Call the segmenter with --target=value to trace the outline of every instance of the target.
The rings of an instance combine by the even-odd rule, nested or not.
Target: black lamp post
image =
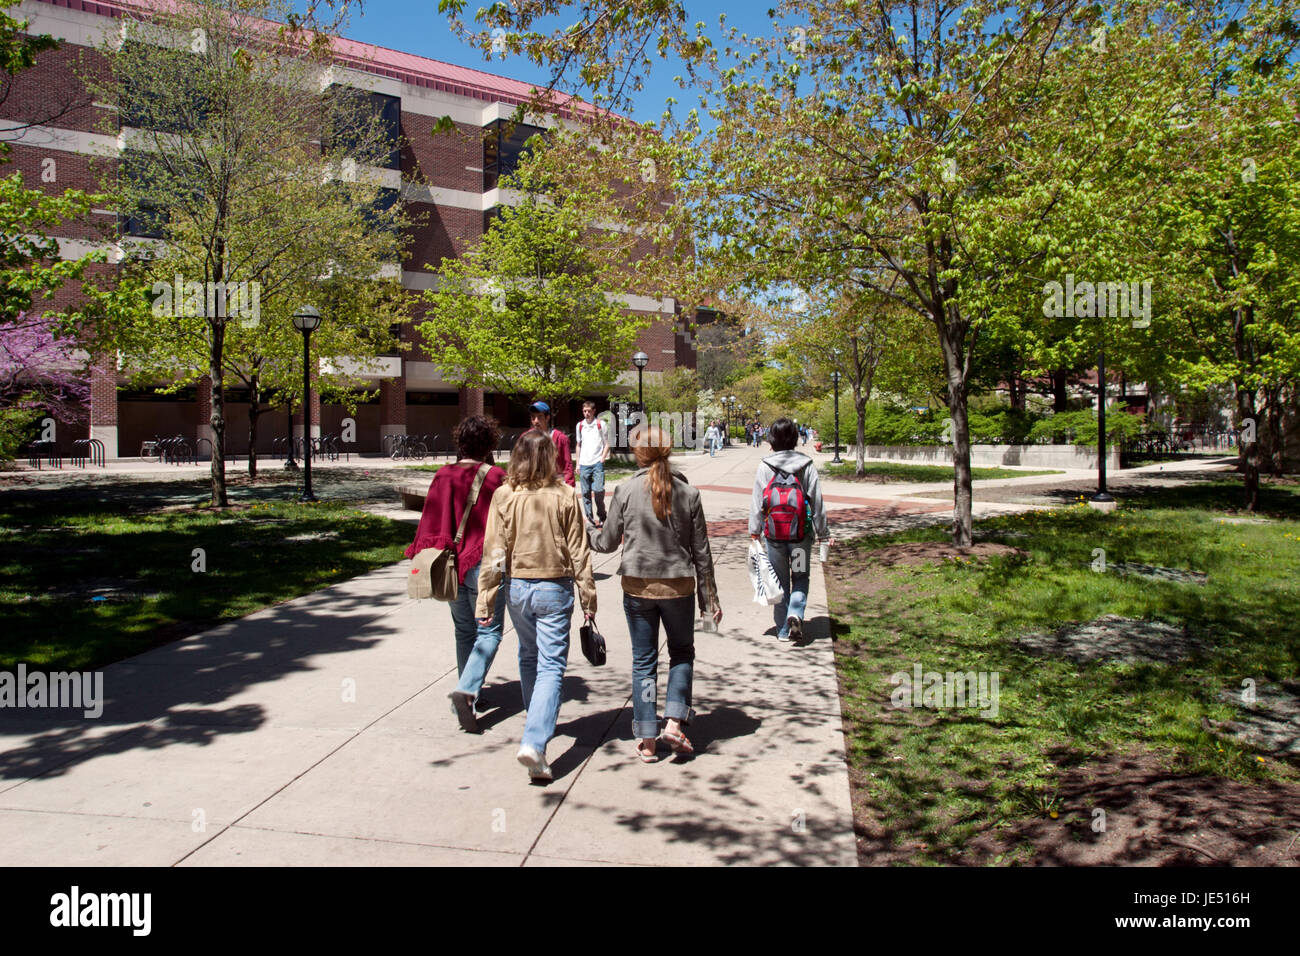
[[[1103,323],[1103,338],[1099,352],[1098,377],[1098,437],[1099,441],[1098,478],[1098,491],[1090,500],[1103,506],[1109,503],[1113,503],[1115,499],[1108,494],[1106,483],[1106,459],[1107,455],[1106,432],[1106,403],[1107,393],[1105,373],[1104,327]]]
[[[309,342],[310,333],[320,326],[321,320],[320,312],[309,304],[296,310],[292,317],[293,325],[303,333],[304,376],[303,383],[304,445],[303,459],[304,483],[301,502],[313,502],[318,500],[312,491],[311,476],[312,449],[310,431],[310,412],[311,404]]]
[[[831,463],[836,464],[843,464],[841,457],[840,459],[839,434],[839,385],[840,373],[836,370],[833,371],[834,391],[834,456]]]
[[[638,371],[638,401],[639,409],[644,417],[645,410],[643,399],[643,372],[649,361],[649,356],[641,351],[637,351],[631,359]]]

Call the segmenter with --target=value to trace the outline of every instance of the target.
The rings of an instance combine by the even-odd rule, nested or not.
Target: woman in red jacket
[[[450,697],[461,728],[472,733],[480,732],[474,712],[481,689],[502,638],[505,590],[500,591],[492,620],[487,625],[477,623],[475,609],[486,525],[492,498],[506,476],[504,471],[491,463],[491,455],[501,439],[495,421],[481,416],[471,416],[460,422],[453,434],[460,460],[437,471],[430,486],[414,542],[405,552],[408,558],[427,548],[441,549],[452,546],[478,471],[486,471],[457,550],[459,585],[456,598],[449,605],[455,633],[459,684]]]

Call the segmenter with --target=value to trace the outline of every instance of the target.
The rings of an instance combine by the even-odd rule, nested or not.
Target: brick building
[[[355,41],[338,40],[333,81],[366,90],[405,144],[384,172],[386,184],[425,219],[412,237],[400,279],[413,292],[428,288],[433,278],[426,267],[458,254],[483,233],[494,208],[504,201],[496,180],[510,168],[534,127],[507,127],[506,120],[531,92],[530,84]],[[96,189],[89,157],[117,155],[118,138],[102,132],[112,110],[92,102],[77,78],[76,64],[104,65],[94,48],[117,31],[127,5],[113,0],[25,0],[11,14],[27,21],[31,34],[48,34],[60,41],[59,49],[43,53],[34,67],[16,76],[9,96],[0,108],[0,137],[12,145],[6,172],[21,171],[25,186],[59,192],[69,188]],[[512,431],[527,426],[526,406],[516,398],[448,383],[418,347],[387,360],[385,371],[372,377],[380,394],[356,411],[356,452],[378,452],[386,435],[438,434],[441,447],[461,416],[485,410]],[[114,356],[97,356],[92,365],[88,434],[103,441],[109,457],[136,456],[142,441],[158,436],[206,437],[210,390],[206,382],[174,395],[125,390]],[[695,349],[676,301],[627,296],[627,309],[652,318],[636,346],[649,355],[648,378],[678,366],[695,367]],[[248,410],[238,391],[227,388],[226,454],[234,457],[248,453],[246,430],[237,426]],[[58,233],[63,256],[76,257],[102,241],[92,224],[70,225]],[[322,406],[314,393],[310,428],[314,435],[338,432],[346,411],[342,406]],[[259,435],[258,453],[270,453],[273,440],[287,431],[286,414],[270,412]],[[87,435],[85,426],[59,429],[60,446]],[[77,291],[66,287],[47,308],[64,309]],[[432,134],[442,116],[451,116],[458,131]],[[620,391],[636,381],[631,369],[605,391]],[[561,425],[574,421],[577,407],[558,410]],[[414,326],[407,324],[402,338],[415,343]],[[295,433],[302,433],[302,414],[296,416]],[[112,224],[111,213],[98,211],[105,224]],[[112,271],[111,263],[91,270]]]

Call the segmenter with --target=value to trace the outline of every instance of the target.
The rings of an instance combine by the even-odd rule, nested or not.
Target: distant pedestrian
[[[475,712],[481,689],[501,641],[505,602],[503,590],[496,599],[486,623],[476,621],[476,608],[486,528],[493,498],[507,474],[492,463],[492,453],[501,438],[495,421],[481,416],[470,416],[457,425],[453,434],[459,461],[438,470],[430,485],[414,541],[405,553],[409,558],[428,548],[443,549],[455,545],[459,586],[456,598],[449,603],[456,644],[458,687],[449,695],[461,728],[472,733],[479,733]],[[466,522],[458,544],[454,543],[463,518]],[[466,520],[465,513],[471,495],[475,497]]]
[[[808,594],[813,537],[832,545],[816,467],[811,458],[794,449],[797,433],[791,419],[780,418],[771,425],[772,454],[763,459],[758,468],[753,485],[749,529],[752,540],[764,539],[767,554],[786,596],[773,608],[778,640],[802,643],[804,617]]]
[[[633,653],[633,729],[639,758],[644,762],[656,761],[656,740],[662,738],[676,752],[691,754],[695,750],[683,730],[693,718],[694,604],[717,625],[722,617],[700,492],[669,466],[672,438],[659,428],[642,426],[629,437],[640,471],[616,487],[605,528],[589,531],[592,549],[604,554],[623,547],[619,569]],[[657,704],[657,671],[660,624],[667,637],[669,664],[663,732],[659,731]]]
[[[488,620],[504,575],[509,574],[508,608],[519,639],[519,670],[526,721],[517,759],[527,767],[531,779],[547,782],[553,778],[545,753],[556,726],[561,699],[562,681],[568,657],[575,582],[586,621],[593,620],[596,610],[596,592],[582,510],[576,492],[560,483],[555,470],[555,446],[544,431],[530,430],[519,438],[512,449],[507,480],[494,497],[486,529],[487,564],[481,574],[478,607],[480,624]]]
[[[553,416],[549,405],[542,401],[535,401],[530,407],[530,420],[532,428],[549,436],[556,450],[556,472],[568,486],[574,486],[574,466],[568,437],[561,431],[552,427]]]
[[[606,519],[604,464],[611,451],[605,423],[596,418],[594,401],[586,401],[583,405],[583,418],[576,427],[576,443],[578,450],[578,466],[581,497],[587,520],[593,522],[598,529]],[[593,507],[591,497],[595,503],[595,514],[593,518]]]
[[[713,421],[708,427],[705,433],[705,440],[711,457],[715,457],[718,449],[721,445],[721,436],[718,423]]]

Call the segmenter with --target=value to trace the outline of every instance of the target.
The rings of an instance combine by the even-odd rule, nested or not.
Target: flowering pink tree
[[[77,356],[74,342],[57,335],[47,319],[20,312],[14,320],[0,323],[0,407],[7,409],[41,410],[60,421],[71,423],[85,420],[90,391],[85,359]]]

